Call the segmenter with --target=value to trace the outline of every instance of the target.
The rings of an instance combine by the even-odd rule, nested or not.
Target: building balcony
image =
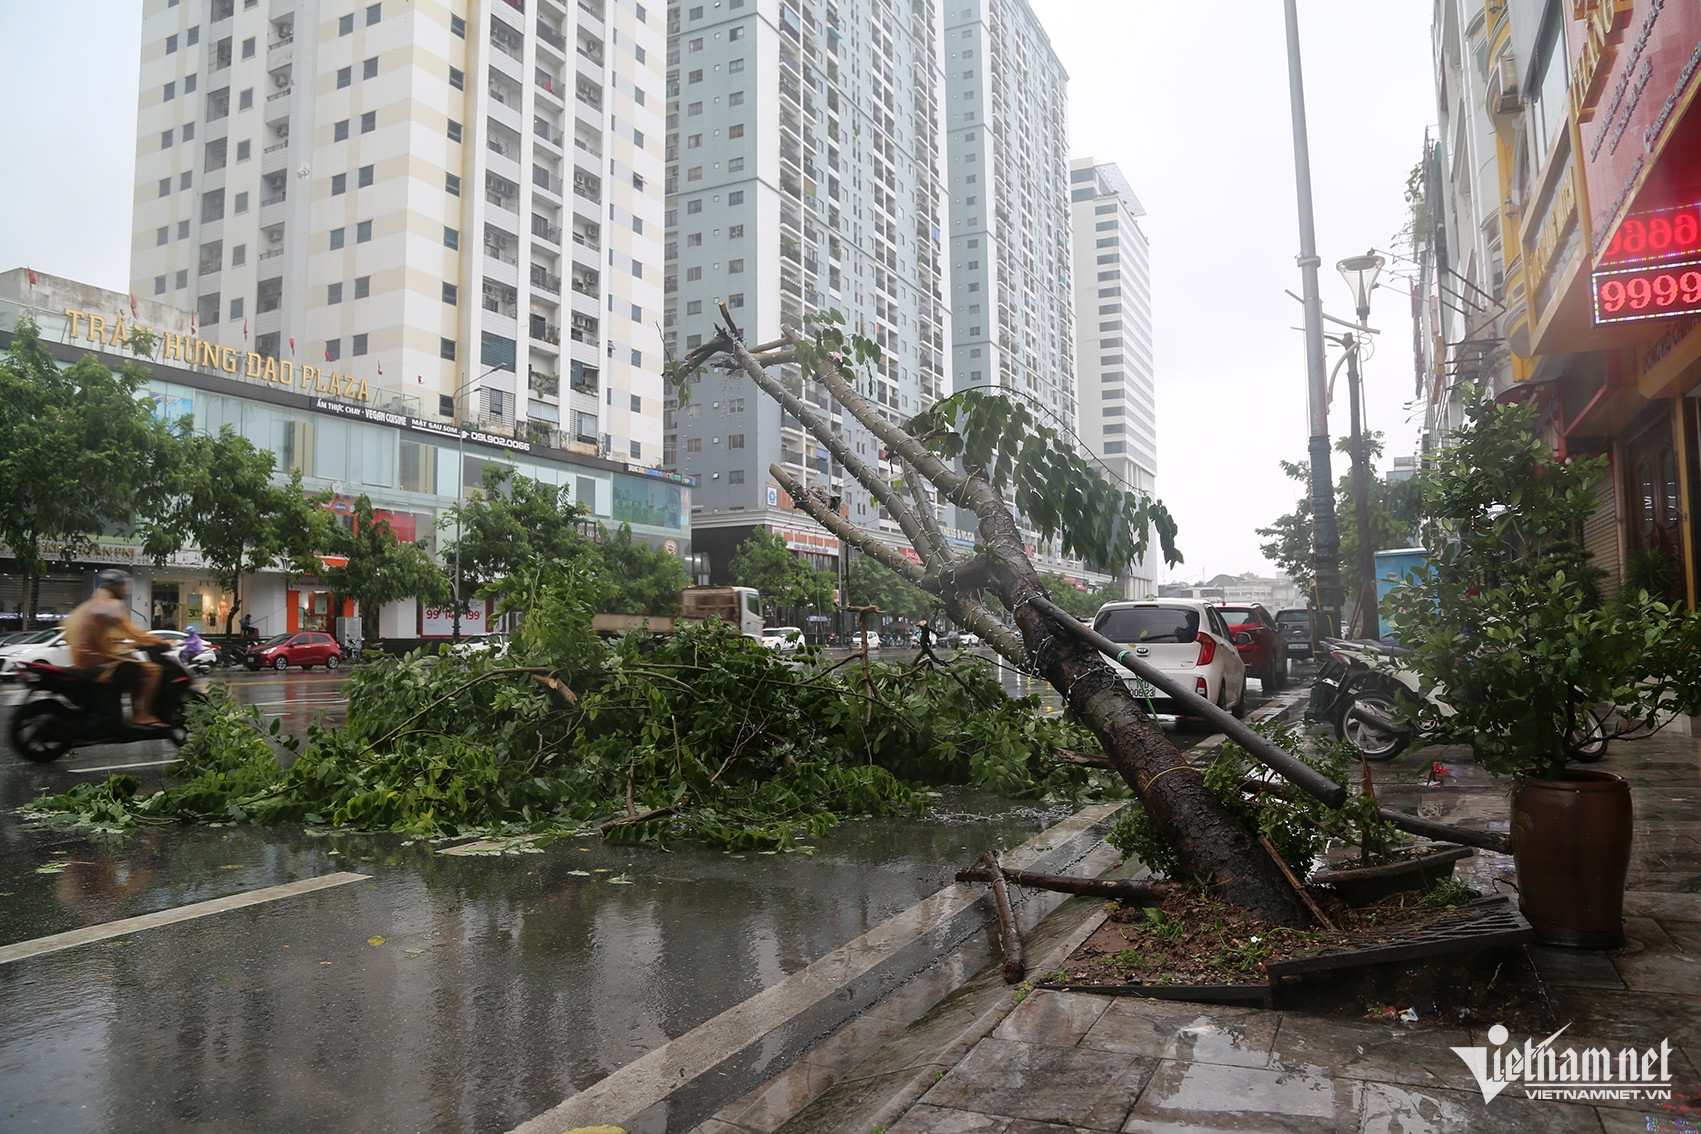
[[[561,294],[561,277],[548,271],[542,267],[533,265],[530,270],[529,279],[532,286],[557,295]],[[577,286],[575,281],[575,291]]]

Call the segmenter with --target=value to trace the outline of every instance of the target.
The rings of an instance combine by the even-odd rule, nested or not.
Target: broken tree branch
[[[1098,879],[1055,875],[1000,868],[999,875],[1006,881],[1023,887],[1131,903],[1143,906],[1157,905],[1175,889],[1171,884],[1146,880]],[[992,882],[995,875],[984,866],[957,870],[955,877],[956,882]]]
[[[1001,870],[989,853],[982,856],[981,861],[992,874],[991,883],[998,914],[1001,946],[1004,957],[1002,969],[1003,976],[1008,984],[1018,984],[1025,974],[1023,947]]]

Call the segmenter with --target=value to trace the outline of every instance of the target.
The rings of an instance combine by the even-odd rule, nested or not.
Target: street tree
[[[340,529],[330,548],[339,558],[346,558],[346,564],[328,567],[324,575],[333,592],[353,598],[359,606],[363,640],[370,642],[378,638],[378,613],[383,604],[405,598],[416,598],[430,606],[441,606],[450,599],[450,584],[423,541],[409,542],[400,539],[386,519],[376,516],[370,497],[363,494],[356,499],[349,529]]]
[[[38,611],[40,575],[50,561],[70,562],[76,554],[89,550],[100,537],[134,530],[138,517],[155,514],[174,489],[186,425],[158,420],[149,399],[140,394],[147,372],[133,363],[115,373],[91,354],[63,368],[47,351],[32,320],[20,319],[10,348],[0,364],[0,532],[27,579],[27,618],[33,623]]]
[[[772,605],[783,608],[804,608],[812,605],[824,611],[832,606],[832,592],[837,584],[834,574],[813,568],[789,550],[782,535],[758,529],[737,547],[729,564],[729,571],[735,585],[754,587]]]
[[[1140,798],[1186,874],[1208,881],[1223,898],[1270,924],[1303,925],[1306,914],[1279,867],[1182,757],[1095,648],[1054,614],[1045,586],[1031,563],[1007,495],[1041,539],[1056,539],[1064,553],[1119,568],[1142,554],[1154,530],[1169,563],[1179,562],[1173,520],[1158,501],[1115,487],[1023,404],[981,391],[959,392],[900,427],[858,389],[858,366],[879,362],[879,345],[841,332],[837,313],[817,317],[810,336],[788,325],[779,340],[750,346],[723,304],[721,325],[674,371],[674,388],[682,401],[689,398],[689,376],[712,360],[725,359],[799,422],[891,515],[923,562],[913,563],[870,533],[846,521],[823,490],[807,488],[777,462],[768,471],[804,512],[841,539],[941,598],[954,622],[978,634],[1013,665],[1046,678],[1100,741],[1113,767]],[[878,465],[857,453],[833,424],[767,368],[792,363],[877,437],[884,449]],[[946,539],[931,511],[908,502],[926,498],[923,481],[977,518],[979,540],[971,555],[961,555]],[[1013,630],[993,615],[983,598],[997,600],[1015,622]]]
[[[847,571],[846,604],[850,606],[878,606],[883,614],[897,618],[916,619],[933,617],[940,605],[938,597],[925,591],[877,559],[857,556],[850,564]]]
[[[215,436],[200,434],[187,437],[175,489],[149,532],[146,550],[157,562],[186,544],[198,548],[219,584],[233,596],[222,627],[227,635],[244,604],[241,586],[245,578],[261,570],[277,568],[295,574],[318,570],[318,553],[331,547],[340,526],[323,506],[328,495],[310,496],[304,489],[299,468],[282,484],[276,483],[274,453],[259,448],[227,425]]]
[[[593,546],[596,587],[596,609],[600,612],[677,614],[680,592],[689,582],[683,564],[674,553],[652,547],[634,536],[629,524],[623,522],[612,535],[603,528],[601,542]]]
[[[544,484],[495,461],[485,464],[480,491],[455,505],[439,522],[440,530],[452,534],[441,550],[449,571],[460,570],[462,603],[475,594],[503,600],[511,596],[530,563],[591,561],[595,549],[583,530],[590,518],[587,509],[573,501],[567,487]]]
[[[1058,573],[1048,572],[1040,576],[1055,603],[1076,617],[1083,619],[1091,618],[1104,603],[1120,600],[1122,596],[1120,585],[1114,581],[1090,590],[1080,589],[1066,577]]]

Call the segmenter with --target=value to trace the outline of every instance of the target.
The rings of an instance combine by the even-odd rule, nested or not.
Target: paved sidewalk
[[[995,966],[985,969],[908,1026],[877,1010],[819,1043],[785,1071],[696,1128],[702,1134],[870,1134],[1065,1134],[1070,1131],[1258,1131],[1353,1132],[1482,1131],[1693,1132],[1701,1128],[1701,745],[1693,737],[1665,736],[1614,745],[1603,768],[1628,776],[1633,786],[1637,826],[1626,913],[1629,944],[1604,952],[1529,947],[1553,1018],[1568,1029],[1553,1042],[1554,1051],[1665,1049],[1673,1092],[1669,1101],[1603,1099],[1576,1103],[1529,1096],[1521,1080],[1487,1103],[1456,1047],[1496,1049],[1486,1020],[1470,1028],[1399,1024],[1044,990],[1024,995],[1003,985]],[[1441,819],[1505,831],[1507,783],[1487,777],[1458,749],[1432,749],[1375,770],[1385,802]],[[1098,921],[1099,905],[1072,899],[1027,937],[1031,973],[1054,967]],[[1477,888],[1510,890],[1511,862],[1507,856],[1479,853],[1460,873]],[[1513,1033],[1505,1051],[1545,1039]]]

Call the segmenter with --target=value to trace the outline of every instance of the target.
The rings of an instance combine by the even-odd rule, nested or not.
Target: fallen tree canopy
[[[1061,760],[1058,753],[1093,744],[1083,727],[1058,717],[1040,717],[1035,699],[1006,696],[989,666],[977,659],[942,670],[930,664],[832,664],[812,652],[796,667],[715,621],[663,640],[631,636],[603,648],[593,667],[554,669],[527,645],[551,637],[548,617],[534,617],[509,660],[414,656],[381,660],[354,674],[345,727],[312,729],[292,761],[280,762],[276,734],[222,694],[191,717],[191,737],[161,790],[142,796],[133,777],[117,776],[30,804],[33,816],[117,828],[164,823],[302,823],[431,837],[581,832],[598,827],[609,838],[656,843],[688,838],[726,849],[795,849],[848,817],[921,811],[930,784],[967,784],[1012,797],[1123,797],[1118,777]]]

